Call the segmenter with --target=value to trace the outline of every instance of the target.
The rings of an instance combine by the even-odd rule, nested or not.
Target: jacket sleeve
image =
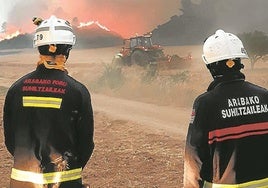
[[[191,115],[191,119],[188,130],[187,134],[185,147],[184,166],[184,188],[201,188],[203,183],[202,170],[204,166],[204,161],[206,160],[208,152],[208,146],[207,142],[206,131],[204,128],[204,126],[206,118],[206,114],[204,106],[200,105],[199,101],[197,100],[196,99],[193,106],[193,110]]]
[[[80,158],[80,162],[83,169],[85,166],[92,154],[94,149],[94,142],[93,138],[94,134],[94,126],[93,111],[91,103],[91,97],[88,91],[85,87],[83,87],[82,94],[82,101],[81,112],[78,124],[78,150]]]
[[[4,130],[5,144],[7,148],[7,149],[12,156],[14,153],[14,145],[15,139],[14,141],[15,136],[14,135],[14,131],[12,127],[12,116],[13,118],[12,111],[12,103],[13,97],[12,92],[10,89],[7,93],[5,100],[3,112],[3,122]]]

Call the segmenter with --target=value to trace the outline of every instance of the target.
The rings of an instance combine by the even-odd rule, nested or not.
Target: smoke
[[[7,19],[6,20],[6,26],[7,30],[9,33],[14,32],[18,30],[22,32],[32,32],[34,31],[34,27],[31,21],[33,17],[39,14],[44,14],[47,10],[48,12],[48,2],[42,0],[42,1],[29,0],[25,1],[21,0],[15,0],[7,2],[5,1],[2,5],[2,1],[0,6],[4,7],[6,11],[6,15]]]
[[[234,32],[232,33],[250,32],[255,30],[266,31],[268,30],[267,24],[268,16],[267,12],[268,2],[267,0],[253,0],[255,1],[249,0],[217,0],[219,1],[211,0],[201,0],[200,2],[203,8],[202,14],[199,16],[205,18],[210,21],[210,25],[215,29],[221,28],[227,31]]]
[[[169,20],[171,16],[179,14],[180,0],[170,0],[166,1],[160,0],[109,0],[111,1],[103,0],[52,0],[46,1],[48,0],[17,0],[15,4],[11,8],[8,14],[8,25],[12,25],[17,27],[26,32],[34,31],[34,27],[31,22],[32,17],[36,16],[40,16],[47,19],[52,14],[64,19],[71,21],[74,19],[78,22],[98,21],[110,29],[117,32],[123,36],[128,37],[137,33],[142,34],[150,31],[160,25]]]
[[[220,0],[216,1],[212,0],[129,0],[37,0],[15,0],[11,1],[1,0],[0,1],[0,29],[3,23],[1,19],[3,13],[7,23],[5,27],[9,33],[18,30],[23,33],[30,33],[34,31],[35,27],[32,23],[32,18],[36,16],[44,18],[48,18],[53,14],[60,18],[66,19],[75,25],[79,25],[82,22],[97,21],[111,30],[120,34],[124,37],[129,37],[138,34],[143,34],[152,30],[169,21],[172,16],[182,14],[181,10],[181,3],[188,4],[191,2],[196,6],[201,6],[202,10],[197,14],[192,10],[188,11],[188,15],[195,15],[197,22],[207,20],[211,27],[202,29],[209,32],[211,28],[219,28],[236,33],[245,32],[253,30],[266,30],[268,17],[267,10],[268,4],[268,0]],[[192,24],[185,22],[185,29],[189,28],[187,26]]]

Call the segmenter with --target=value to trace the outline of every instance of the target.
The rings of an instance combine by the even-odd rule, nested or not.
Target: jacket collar
[[[244,80],[243,81],[245,80],[245,76],[244,74],[240,72],[237,72],[235,73],[223,75],[222,77],[215,78],[214,81],[211,82],[207,90],[207,91],[211,91],[212,90],[218,86],[223,85],[221,84],[232,82]]]

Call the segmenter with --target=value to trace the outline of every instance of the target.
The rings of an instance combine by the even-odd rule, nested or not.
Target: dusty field
[[[166,47],[166,54],[177,54],[184,56],[190,51],[194,57],[192,66],[188,69],[182,71],[187,71],[187,77],[186,81],[175,83],[167,83],[159,89],[159,83],[163,84],[162,79],[175,72],[164,71],[160,73],[161,79],[149,84],[142,84],[137,81],[142,70],[138,67],[125,68],[122,70],[127,76],[127,80],[121,88],[113,89],[107,88],[97,85],[93,86],[98,78],[103,75],[104,64],[110,64],[114,54],[120,49],[118,48],[107,48],[101,49],[79,50],[74,49],[71,53],[68,66],[69,74],[81,81],[88,87],[92,94],[92,98],[95,118],[95,139],[96,147],[92,157],[83,172],[84,182],[90,184],[94,188],[118,187],[159,188],[182,188],[183,162],[183,151],[185,136],[193,100],[199,93],[204,92],[211,79],[200,60],[201,50],[200,46],[187,46],[185,47]],[[36,51],[29,49],[14,54],[4,55],[0,56],[0,105],[2,109],[5,93],[10,84],[26,73],[34,69],[38,58]],[[7,152],[3,142],[3,129],[1,123],[0,128],[0,188],[8,187],[12,158]],[[268,86],[268,63],[258,62],[254,71],[249,70],[250,65],[246,62],[245,72],[248,80],[259,84],[267,88]]]

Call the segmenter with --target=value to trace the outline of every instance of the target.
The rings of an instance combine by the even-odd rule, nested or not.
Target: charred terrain
[[[91,93],[95,119],[95,150],[83,173],[84,183],[88,183],[94,188],[130,187],[149,188],[182,188],[184,143],[193,99],[206,90],[211,78],[201,60],[201,46],[168,46],[164,48],[166,54],[177,54],[181,57],[191,53],[193,58],[190,66],[183,69],[148,69],[138,66],[127,66],[119,67],[112,65],[113,57],[121,47],[90,49],[73,49],[67,64],[69,74],[86,85]],[[7,90],[13,82],[28,72],[35,69],[38,58],[37,52],[33,48],[15,51],[1,51],[0,56],[0,104],[3,109],[4,98]],[[1,122],[0,127],[0,188],[8,187],[12,163],[12,158],[4,146],[3,127]],[[257,63],[254,70],[250,70],[250,63],[245,60],[245,72],[247,80],[268,88],[268,62],[261,61]]]

